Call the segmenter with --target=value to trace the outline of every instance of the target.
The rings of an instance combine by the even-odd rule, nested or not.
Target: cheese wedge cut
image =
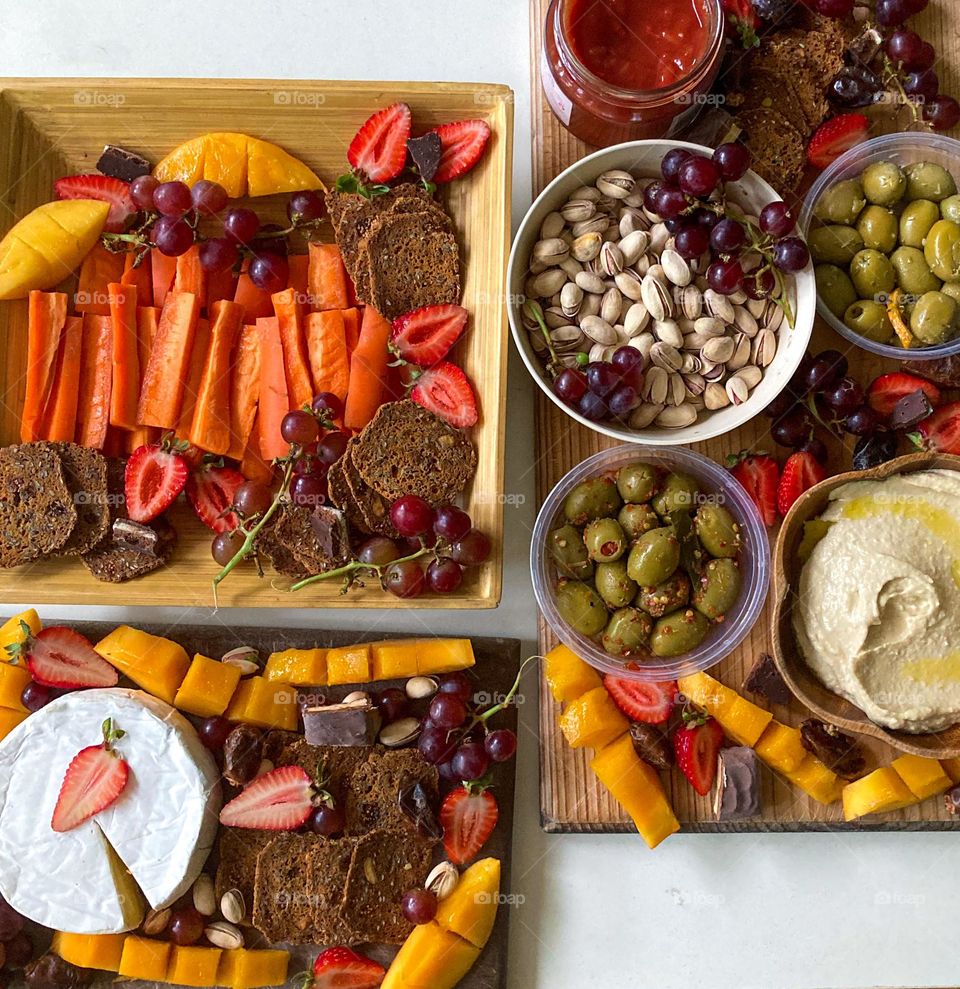
[[[190,887],[200,873],[216,835],[220,798],[217,766],[190,723],[171,706],[143,692],[124,688],[78,691],[62,696],[25,720],[0,742],[0,893],[18,912],[51,929],[84,934],[118,933],[137,927],[144,913],[144,902],[155,909],[169,905]],[[108,717],[127,734],[115,746],[131,766],[128,784],[116,802],[75,829],[62,833],[53,832],[50,822],[67,767],[80,750],[101,740],[101,725]]]

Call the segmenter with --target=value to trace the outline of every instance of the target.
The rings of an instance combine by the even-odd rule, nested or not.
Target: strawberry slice
[[[218,533],[235,529],[239,521],[236,514],[227,510],[233,505],[237,490],[247,480],[239,470],[215,462],[202,464],[190,474],[185,487],[187,498],[201,522],[209,528]]]
[[[133,451],[126,465],[124,481],[127,514],[132,520],[143,523],[155,518],[168,508],[184,489],[190,474],[190,464],[184,454],[189,444],[174,439],[169,432],[159,442],[142,446]]]
[[[461,865],[475,857],[487,842],[497,824],[499,813],[498,805],[492,793],[473,784],[458,786],[445,797],[440,809],[440,821],[444,830],[444,846],[448,859],[455,864]]]
[[[24,659],[32,678],[38,683],[55,688],[74,689],[117,686],[119,676],[117,670],[99,655],[85,637],[71,628],[60,626],[45,627],[34,636],[26,628],[24,640],[8,646],[7,651],[14,662],[20,657]]]
[[[732,457],[731,473],[744,488],[756,505],[766,526],[772,526],[777,521],[777,495],[779,476],[779,469],[775,459],[764,453],[752,454],[747,451],[743,451]]]
[[[129,777],[129,766],[125,759],[113,749],[113,744],[124,737],[125,732],[115,727],[109,717],[102,725],[103,743],[83,748],[72,760],[65,774],[51,820],[52,830],[62,833],[73,829],[114,803],[126,787]]]
[[[918,424],[916,433],[909,434],[911,441],[921,449],[951,454],[960,454],[960,402],[952,402],[938,408],[928,417]]]
[[[872,381],[867,390],[867,401],[869,406],[886,418],[890,417],[901,398],[919,391],[924,392],[934,408],[941,403],[942,398],[940,390],[935,384],[921,377],[901,371],[896,371],[878,376]]]
[[[673,736],[673,744],[676,761],[678,766],[698,794],[705,796],[710,792],[716,776],[718,765],[718,754],[724,739],[723,729],[714,718],[693,717],[688,719],[686,724],[676,730]]]
[[[674,707],[677,691],[677,681],[649,682],[625,679],[606,674],[603,678],[604,685],[617,706],[631,721],[658,724],[667,721]]]
[[[442,360],[461,336],[466,326],[468,315],[467,310],[458,305],[440,304],[423,307],[394,319],[391,329],[391,350],[408,362],[424,367],[433,366]]]
[[[442,362],[423,372],[417,379],[410,393],[410,399],[443,418],[451,425],[458,428],[465,428],[475,425],[479,419],[475,396],[471,385],[465,373],[457,366],[449,362]]]
[[[784,466],[777,490],[777,508],[781,516],[785,516],[791,507],[801,494],[821,481],[826,477],[826,469],[809,451],[797,451],[789,456]]]
[[[810,164],[819,169],[824,169],[849,149],[867,139],[870,123],[867,117],[859,113],[847,113],[830,118],[820,125],[810,139],[807,149],[807,159]]]
[[[311,981],[306,982],[307,989],[375,989],[380,986],[386,974],[385,968],[371,959],[361,955],[344,946],[335,946],[326,949],[319,954],[314,963]]]
[[[353,168],[363,173],[373,182],[382,183],[395,178],[404,168],[407,155],[407,140],[410,135],[412,120],[411,108],[405,103],[398,102],[373,114],[361,127],[350,144],[347,155],[349,162]]]
[[[109,203],[110,209],[104,229],[111,232],[122,232],[125,228],[127,221],[137,210],[130,194],[129,184],[119,179],[97,174],[84,174],[60,178],[54,184],[54,189],[58,199],[93,199]]]
[[[222,808],[219,818],[221,825],[260,830],[293,830],[303,825],[313,812],[315,791],[310,777],[301,766],[285,766],[270,771],[255,779],[241,793]]]
[[[478,119],[470,119],[443,124],[433,130],[441,139],[441,157],[433,181],[437,183],[447,183],[463,175],[476,165],[483,153],[491,133],[490,127],[485,121]]]

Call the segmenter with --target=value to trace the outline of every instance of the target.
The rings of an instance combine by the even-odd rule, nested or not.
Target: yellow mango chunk
[[[0,626],[0,661],[9,662],[12,658],[7,648],[8,646],[22,644],[26,637],[22,626],[26,623],[32,635],[36,635],[41,629],[42,625],[36,610],[31,608],[12,617]]]
[[[402,946],[391,964],[381,985],[381,989],[453,989],[472,967],[481,952],[478,948],[462,938],[446,931],[435,921],[415,927]]]
[[[312,649],[291,649],[272,653],[269,657],[264,670],[264,677],[269,680],[282,682],[295,686],[322,686],[327,684],[327,649],[321,648]]]
[[[125,939],[118,969],[118,974],[127,978],[151,981],[164,981],[169,966],[169,959],[172,946],[170,942],[132,935],[128,935]]]
[[[469,867],[461,876],[457,885],[449,895],[439,902],[435,920],[444,930],[460,936],[481,950],[489,940],[497,915],[501,873],[500,860],[493,858],[487,858],[478,861]]]
[[[336,685],[369,682],[371,675],[370,663],[371,657],[371,648],[369,644],[360,644],[350,646],[330,648],[327,653],[327,681],[329,685]]]
[[[144,690],[172,705],[190,665],[190,659],[183,647],[174,641],[127,626],[119,626],[94,646],[95,651]]]
[[[844,785],[843,781],[816,757],[808,753],[807,758],[793,771],[782,771],[782,775],[791,782],[821,804],[828,805],[840,799]]]
[[[739,697],[736,691],[723,685],[714,678],[703,672],[699,672],[690,676],[678,678],[678,690],[689,700],[712,716],[720,720],[720,714],[729,709]]]
[[[783,773],[790,773],[799,768],[809,754],[802,743],[799,729],[790,727],[773,720],[768,724],[755,746],[756,755],[773,770]]]
[[[202,946],[190,946],[184,947],[173,944],[165,981],[178,985],[197,987],[212,987],[217,985],[217,975],[222,949]]]
[[[224,951],[221,957],[217,977],[217,984],[228,989],[259,989],[270,986],[286,985],[290,956],[288,951],[271,949],[255,950],[241,948]]]
[[[739,744],[751,747],[755,746],[772,719],[772,713],[739,696],[731,707],[723,713],[723,719],[721,725],[727,735]]]
[[[940,760],[941,766],[946,774],[954,785],[960,783],[960,757],[954,757]]]
[[[679,830],[680,825],[665,794],[660,778],[651,766],[639,758],[634,749],[632,740],[627,734],[597,752],[590,765],[600,781],[630,816],[641,836],[652,850],[665,838]]]
[[[571,748],[589,747],[600,749],[629,730],[629,723],[613,702],[605,688],[601,686],[588,692],[568,705],[559,719],[559,726]]]
[[[234,665],[217,661],[202,655],[196,654],[175,696],[174,706],[183,711],[204,718],[219,716],[225,712],[240,681],[241,675],[240,669]]]
[[[113,972],[119,971],[123,948],[127,935],[122,933],[96,935],[55,932],[51,949],[64,960],[75,966]]]
[[[726,735],[741,745],[754,746],[772,719],[772,714],[742,697],[735,691],[706,674],[699,672],[678,680],[678,688],[688,699],[711,714],[720,724]]]
[[[906,754],[894,760],[891,765],[903,781],[918,800],[923,800],[931,796],[944,792],[951,787],[952,782],[938,760]]]
[[[226,712],[226,719],[233,721],[240,721],[264,728],[271,728],[296,731],[298,724],[298,712],[296,690],[287,684],[275,681],[270,681],[258,675],[241,681]]]
[[[471,640],[463,638],[427,638],[411,641],[416,644],[416,663],[418,675],[432,675],[452,672],[473,667],[476,662]]]
[[[16,711],[9,709],[4,709],[0,708],[0,739],[6,737],[14,728],[28,717],[27,713],[20,711]]]
[[[881,767],[864,777],[844,786],[842,792],[844,820],[851,821],[870,814],[897,810],[918,802],[916,797],[892,767]]]
[[[25,687],[32,682],[32,677],[26,667],[7,663],[0,663],[0,708],[21,712],[25,714],[28,712],[21,699],[21,695]]]
[[[554,699],[561,703],[572,702],[587,692],[602,686],[602,682],[596,670],[581,659],[566,646],[560,643],[544,656],[544,674]]]

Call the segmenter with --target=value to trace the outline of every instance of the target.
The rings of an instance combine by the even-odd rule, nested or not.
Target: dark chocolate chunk
[[[760,812],[760,784],[759,761],[753,749],[745,745],[720,749],[718,760],[717,787],[714,800],[714,812],[717,820],[724,822],[745,820],[757,816]]]
[[[435,175],[439,165],[442,152],[442,145],[439,135],[433,131],[429,131],[421,136],[408,139],[407,144],[410,155],[418,169],[422,179],[428,182],[432,180]]]
[[[852,736],[841,731],[836,727],[812,718],[803,722],[800,727],[801,739],[804,748],[815,756],[837,775],[846,780],[854,780],[862,775],[867,763],[858,743]]]
[[[432,802],[430,793],[422,783],[417,782],[412,785],[401,789],[398,794],[398,803],[400,808],[409,819],[422,837],[436,841],[443,838],[443,829],[438,820]]]
[[[101,174],[128,182],[132,182],[135,178],[150,174],[152,170],[152,165],[147,159],[136,153],[120,147],[107,144],[104,149],[96,165],[97,169]]]
[[[904,396],[898,400],[890,416],[890,424],[892,429],[897,430],[910,428],[929,416],[933,410],[932,404],[923,389],[918,390]]]
[[[119,547],[137,552],[157,555],[157,551],[162,539],[162,534],[150,526],[125,518],[118,518],[113,523],[112,527],[113,539]]]
[[[631,724],[630,733],[635,751],[640,758],[658,770],[667,770],[674,763],[674,756],[672,747],[667,736],[654,725],[639,722]]]
[[[777,668],[772,656],[765,653],[760,655],[746,677],[742,686],[743,690],[760,695],[772,703],[785,704],[790,700],[790,691]]]
[[[305,710],[303,716],[305,738],[310,745],[349,746],[369,746],[375,741],[381,725],[381,717],[368,698],[352,702],[310,707]]]

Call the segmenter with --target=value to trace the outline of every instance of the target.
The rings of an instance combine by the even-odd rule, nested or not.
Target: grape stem
[[[559,356],[554,346],[539,305],[534,301],[528,299],[524,304],[523,309],[525,314],[536,322],[550,356],[550,360],[547,364],[547,369],[552,378],[556,378],[559,372],[560,364]]]
[[[526,666],[542,657],[535,655],[526,658],[521,664],[514,682],[502,701],[479,714],[475,714],[472,723],[465,734],[469,734],[470,730],[478,724],[485,724],[488,719],[499,713],[509,706],[518,691]]]
[[[290,589],[293,592],[316,582],[329,580],[344,577],[352,578],[352,575],[359,571],[366,571],[382,581],[383,571],[396,564],[414,561],[435,552],[435,547],[423,546],[413,553],[382,565],[366,563],[359,560],[354,560],[340,567],[302,579],[292,585]],[[348,587],[351,580],[347,580]]]

